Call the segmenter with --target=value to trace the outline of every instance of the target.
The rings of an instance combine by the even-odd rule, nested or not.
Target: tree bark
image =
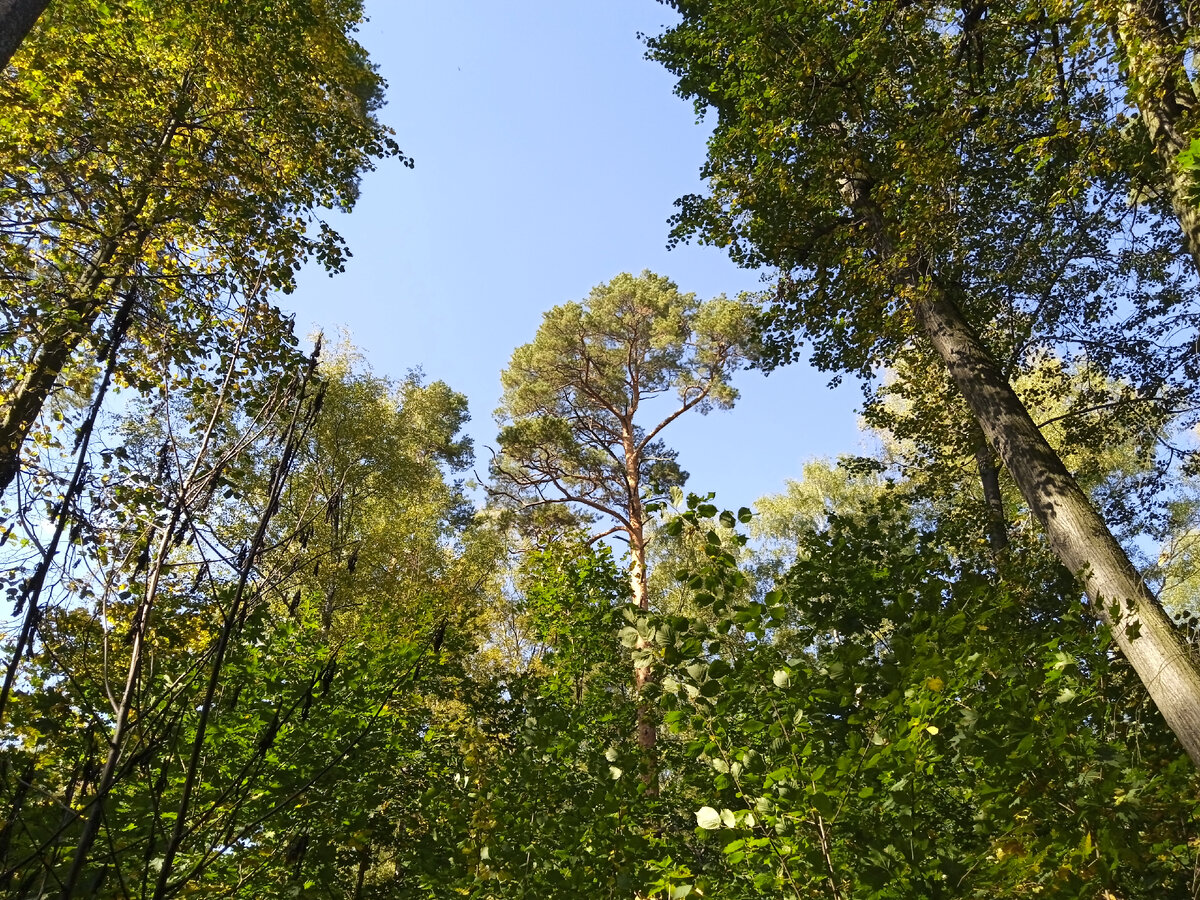
[[[19,47],[49,4],[49,0],[0,0],[0,70],[4,69],[9,63],[12,56]]]
[[[1079,577],[1100,618],[1111,626],[1116,643],[1142,681],[1152,700],[1195,764],[1200,765],[1200,669],[1195,655],[1156,601],[1099,514],[1039,430],[989,351],[985,348],[952,299],[936,285],[927,281],[913,307],[922,330],[946,365],[954,381],[1029,506],[1046,531],[1052,549],[1067,568]]]
[[[57,320],[48,325],[40,346],[35,350],[26,375],[13,389],[10,400],[0,404],[0,496],[4,493],[19,471],[21,448],[66,363],[76,348],[91,332],[103,308],[103,302],[95,296],[107,279],[104,271],[118,253],[118,239],[106,239],[98,249],[96,258],[73,288],[74,298],[65,304]]]
[[[1111,627],[1114,639],[1195,765],[1200,766],[1200,665],[1197,656],[1158,604],[1084,491],[1078,486],[1055,451],[1050,446],[997,363],[924,260],[913,263],[897,260],[883,213],[870,194],[871,181],[868,175],[852,172],[841,179],[843,199],[872,232],[880,259],[896,266],[897,285],[911,296],[911,307],[919,327],[939,355],[979,425],[1014,480],[1024,500],[1047,533],[1051,548],[1068,570],[1079,578],[1100,619]]]

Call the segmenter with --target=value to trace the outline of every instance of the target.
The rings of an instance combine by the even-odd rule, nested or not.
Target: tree
[[[674,3],[684,22],[651,42],[651,53],[680,76],[679,91],[719,114],[705,169],[713,194],[683,200],[676,237],[698,232],[745,263],[775,265],[783,271],[775,306],[776,364],[791,357],[795,330],[814,339],[819,364],[864,373],[919,338],[937,355],[1064,564],[1075,573],[1189,755],[1200,763],[1200,668],[1101,517],[1046,440],[1011,385],[1010,376],[1032,348],[1074,343],[1105,364],[1105,376],[1123,370],[1136,378],[1137,399],[1173,408],[1189,391],[1187,354],[1180,341],[1154,341],[1169,320],[1194,334],[1194,315],[1182,305],[1170,247],[1159,242],[1164,223],[1150,212],[1125,208],[1127,142],[1111,124],[1102,51],[1084,42],[1069,71],[1062,66],[1064,33],[1074,39],[1070,17],[1027,16],[1021,7],[988,17],[957,9],[811,2],[780,15],[773,5],[715,2]],[[1145,294],[1134,321],[1142,336],[1123,340],[1114,324],[1123,297],[1132,283]],[[1127,254],[1105,244],[1120,239],[1119,222],[1135,218]]]
[[[646,527],[652,506],[687,477],[659,435],[676,419],[693,409],[703,412],[732,406],[738,394],[730,382],[733,373],[745,359],[749,304],[720,297],[701,303],[665,278],[645,271],[639,277],[623,274],[593,290],[586,302],[572,302],[547,311],[534,341],[517,349],[502,376],[504,393],[497,417],[501,424],[500,452],[492,462],[493,496],[521,510],[567,504],[616,523],[594,537],[620,534],[628,541],[631,559],[630,580],[634,604],[648,609]],[[639,741],[647,748],[654,744],[653,723],[639,722]],[[637,668],[639,687],[646,679],[646,668]]]
[[[376,119],[383,85],[351,33],[363,17],[359,2],[246,4],[67,0],[51,5],[38,28],[38,40],[24,43],[0,84],[0,403],[0,493],[18,473],[21,451],[51,394],[110,345],[119,347],[119,377],[136,385],[145,356],[202,357],[188,319],[220,316],[229,292],[263,298],[269,289],[291,290],[295,271],[310,257],[337,272],[345,259],[340,239],[316,211],[321,207],[349,209],[357,198],[359,176],[378,158],[399,154],[388,129]]]
[[[1200,208],[1195,180],[1197,137],[1191,113],[1200,102],[1188,63],[1198,43],[1196,13],[1189,4],[1165,0],[1101,0],[1083,6],[1084,21],[1091,20],[1097,42],[1113,41],[1124,78],[1128,104],[1138,112],[1137,131],[1146,144],[1144,155],[1152,158],[1150,184],[1156,195],[1166,202],[1180,224],[1184,246],[1196,270],[1200,273]]]
[[[466,400],[441,383],[396,382],[373,375],[343,346],[315,374],[290,340],[279,344],[279,323],[254,303],[240,332],[218,335],[226,358],[210,359],[206,373],[164,372],[163,390],[108,414],[107,424],[84,446],[79,490],[69,485],[55,510],[56,543],[38,542],[40,521],[7,542],[11,586],[31,585],[43,571],[41,594],[23,596],[32,628],[11,660],[1,734],[11,753],[0,764],[0,797],[6,825],[0,836],[0,889],[19,895],[171,897],[215,881],[249,896],[286,895],[300,874],[335,891],[387,880],[393,863],[429,853],[429,835],[412,821],[400,829],[383,810],[399,796],[419,797],[450,763],[456,744],[439,725],[438,707],[463,703],[463,657],[479,640],[478,611],[496,577],[497,540],[474,523],[455,472],[469,465],[470,443],[460,435]]]
[[[416,640],[433,629],[446,611],[452,611],[451,634],[468,627],[478,604],[466,602],[489,579],[496,543],[473,526],[474,510],[455,476],[469,466],[473,455],[471,441],[459,433],[468,419],[466,398],[439,381],[425,385],[417,372],[400,382],[374,374],[351,345],[344,340],[327,352],[320,371],[326,385],[320,414],[300,457],[280,510],[280,537],[295,532],[304,538],[276,558],[279,591],[298,591],[295,607],[315,616],[332,638],[343,629],[352,630],[368,618],[378,624],[387,612],[389,636]]]

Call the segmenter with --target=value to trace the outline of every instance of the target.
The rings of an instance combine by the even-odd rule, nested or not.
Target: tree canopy
[[[1131,400],[1187,409],[1192,385],[1185,334],[1195,334],[1194,314],[1179,283],[1179,242],[1154,239],[1180,227],[1153,204],[1145,213],[1123,202],[1134,175],[1125,165],[1143,132],[1127,133],[1115,124],[1120,76],[1107,62],[1103,31],[1084,9],[973,8],[813,3],[779,14],[773,4],[676,2],[683,22],[650,42],[650,53],[680,77],[678,91],[719,116],[705,169],[713,192],[682,200],[675,235],[700,234],[746,263],[772,265],[781,271],[774,310],[775,360],[786,358],[797,331],[815,340],[819,365],[859,372],[896,360],[916,341],[939,360],[1066,568],[1080,576],[1095,606],[1193,759],[1200,760],[1200,668],[1107,525],[1044,436],[1011,379],[1047,349],[1060,350],[1073,364],[1132,381]],[[1141,291],[1134,314],[1109,294],[1133,282]]]
[[[1200,207],[1195,151],[1194,13],[1171,1],[938,4],[673,0],[677,21],[646,45],[713,124],[702,194],[681,198],[670,239],[714,243],[767,282],[762,294],[701,300],[661,274],[622,274],[549,311],[503,372],[498,441],[485,480],[475,473],[466,396],[417,370],[400,379],[375,371],[348,338],[299,340],[281,303],[306,261],[338,273],[348,251],[325,218],[355,205],[362,175],[386,156],[411,165],[377,117],[385,86],[354,33],[364,14],[360,0],[180,3],[176,0],[0,2],[0,583],[11,608],[0,643],[0,893],[23,898],[423,898],[692,897],[869,900],[1028,897],[1140,900],[1196,896],[1200,738],[1196,456]],[[688,448],[667,443],[681,417],[734,406],[743,370],[794,363],[805,346],[822,369],[861,377],[870,450],[806,464],[779,491],[733,511],[686,487]],[[755,466],[761,449],[746,442],[728,466]]]

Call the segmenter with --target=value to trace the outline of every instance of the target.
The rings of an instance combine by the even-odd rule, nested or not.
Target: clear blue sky
[[[390,84],[383,116],[417,166],[412,171],[390,160],[364,180],[361,200],[352,215],[335,220],[354,253],[345,273],[332,279],[315,269],[303,273],[300,289],[282,302],[295,311],[299,331],[345,326],[377,372],[399,376],[416,366],[469,397],[481,474],[496,430],[491,414],[499,398],[499,375],[515,347],[532,339],[543,312],[624,271],[654,270],[702,297],[759,288],[758,275],[736,268],[717,249],[692,246],[666,251],[667,220],[679,195],[697,190],[708,129],[673,91],[673,79],[646,59],[637,33],[656,33],[672,20],[672,11],[651,0],[526,0],[504,4],[479,0],[367,1],[371,21],[359,35]],[[828,375],[795,365],[766,377],[747,371],[737,381],[743,395],[734,411],[682,418],[664,435],[691,474],[690,490],[718,492],[718,501],[733,508],[779,489],[811,457],[860,450],[856,423],[857,387],[827,391]]]

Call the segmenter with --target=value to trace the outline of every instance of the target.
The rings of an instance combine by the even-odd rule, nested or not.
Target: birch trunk
[[[640,495],[640,474],[641,458],[631,429],[623,439],[624,447],[627,488],[629,500],[629,534],[631,559],[630,581],[633,602],[642,610],[648,610],[648,586],[644,510]],[[656,744],[657,730],[653,714],[647,705],[639,700],[637,711],[636,737],[639,747],[649,754]],[[639,695],[652,678],[651,668],[634,666],[635,689]],[[644,639],[639,638],[635,649],[644,650],[650,648]]]

